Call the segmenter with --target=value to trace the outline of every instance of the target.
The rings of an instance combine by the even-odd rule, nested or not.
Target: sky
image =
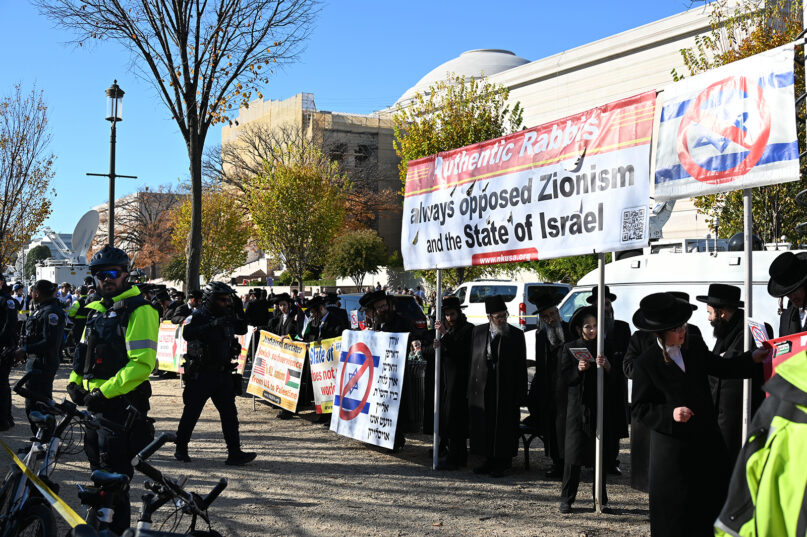
[[[369,113],[391,105],[430,70],[470,49],[503,48],[532,61],[685,11],[691,7],[690,0],[640,0],[555,2],[515,0],[502,4],[474,0],[452,1],[325,0],[321,4],[313,31],[297,62],[278,71],[262,90],[265,99],[284,99],[301,92],[313,93],[317,109],[351,113]],[[134,75],[128,51],[116,42],[101,42],[91,47],[76,47],[69,43],[75,34],[57,27],[26,0],[0,0],[0,96],[8,96],[18,82],[27,90],[40,89],[47,104],[55,166],[53,211],[45,224],[58,232],[71,233],[80,216],[94,206],[108,201],[108,180],[104,177],[87,177],[85,173],[108,173],[110,125],[105,119],[106,90],[115,79],[124,91],[123,120],[117,127],[116,173],[139,178],[116,180],[116,199],[143,186],[176,185],[188,177],[188,152],[175,122],[150,83]],[[221,145],[221,128],[210,129],[205,146]]]

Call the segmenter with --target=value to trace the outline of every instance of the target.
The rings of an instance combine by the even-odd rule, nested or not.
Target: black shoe
[[[174,454],[175,459],[181,462],[188,463],[192,461],[188,454],[187,448],[183,448],[177,447]]]
[[[603,505],[601,508],[601,513],[604,514],[614,514],[614,511],[607,505]]]
[[[474,468],[473,472],[478,475],[487,474],[491,472],[492,468],[491,463],[487,462],[482,465],[478,467]]]
[[[256,458],[257,454],[256,452],[247,452],[239,451],[239,452],[232,454],[228,456],[225,462],[226,465],[237,466],[242,466],[252,461]]]
[[[559,512],[563,514],[568,514],[572,512],[571,504],[564,502],[560,502],[559,507]]]
[[[446,461],[442,461],[437,464],[436,470],[441,471],[454,471],[458,470],[458,466],[456,464]]]
[[[496,463],[491,466],[491,469],[489,473],[490,477],[497,478],[502,477],[508,473],[512,466],[512,464],[508,463]]]
[[[283,409],[280,412],[276,417],[278,419],[284,420],[288,420],[293,419],[294,414],[291,411]]]
[[[608,475],[612,475],[621,476],[622,474],[621,469],[617,466],[612,466],[607,469],[607,473]]]
[[[392,453],[397,453],[401,451],[405,445],[406,443],[406,438],[402,436],[400,438],[396,437],[393,448],[392,449]]]
[[[555,479],[563,477],[563,469],[557,466],[553,466],[544,473],[546,478]]]

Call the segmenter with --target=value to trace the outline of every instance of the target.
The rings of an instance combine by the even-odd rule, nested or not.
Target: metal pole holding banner
[[[752,309],[753,285],[752,257],[753,245],[752,193],[752,189],[744,189],[744,228],[743,237],[744,241],[745,289],[744,348],[747,352],[752,350],[752,340],[748,322],[753,313]],[[747,437],[751,415],[751,379],[743,379],[743,388],[742,427],[741,445],[745,443]]]
[[[595,452],[595,508],[597,513],[602,513],[602,496],[603,474],[604,418],[603,414],[604,400],[604,372],[603,367],[597,365],[597,406]],[[604,342],[605,336],[604,331],[605,267],[605,253],[598,253],[598,290],[597,313],[597,357],[604,354]]]
[[[438,462],[440,439],[439,430],[440,423],[440,403],[441,369],[441,345],[435,349],[434,398],[433,437],[433,469],[437,470]],[[436,321],[442,321],[442,270],[437,268],[436,281],[437,290],[436,295],[436,306],[435,317]],[[436,339],[440,340],[440,331],[436,329],[435,334]]]

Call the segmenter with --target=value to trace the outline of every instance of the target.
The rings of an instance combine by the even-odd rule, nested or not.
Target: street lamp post
[[[105,91],[107,98],[107,105],[106,120],[111,121],[110,150],[110,168],[108,174],[87,173],[88,176],[104,176],[109,178],[108,230],[108,244],[114,247],[114,215],[115,193],[115,179],[119,177],[122,178],[138,178],[135,176],[117,175],[115,169],[116,145],[116,123],[122,121],[122,100],[125,93],[117,84],[117,80],[114,80],[112,86]]]

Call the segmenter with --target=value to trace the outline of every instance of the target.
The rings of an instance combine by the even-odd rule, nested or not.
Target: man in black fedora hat
[[[631,329],[627,322],[615,319],[615,314],[612,304],[618,297],[610,291],[609,286],[604,285],[604,311],[603,326],[605,333],[604,349],[613,367],[613,389],[609,391],[610,407],[614,414],[609,418],[612,429],[605,440],[604,453],[604,463],[607,472],[616,475],[621,475],[618,456],[620,438],[628,438],[627,418],[628,414],[627,397],[627,380],[624,375],[623,368],[623,362],[631,337]],[[593,286],[590,296],[586,299],[588,303],[596,307],[599,293],[598,286]]]
[[[520,417],[520,407],[526,401],[527,388],[526,346],[523,332],[507,323],[507,306],[500,295],[486,297],[485,302],[488,323],[474,327],[472,334],[471,368],[468,388],[471,452],[485,457],[485,463],[473,472],[499,478],[511,466],[513,457],[517,454]]]
[[[468,404],[467,390],[471,357],[472,333],[474,327],[462,312],[460,301],[456,296],[450,296],[443,299],[442,310],[442,320],[435,321],[435,328],[440,334],[440,340],[435,339],[434,347],[441,349],[442,382],[441,399],[440,435],[447,445],[447,459],[438,464],[438,470],[454,470],[467,464]]]
[[[340,300],[338,293],[330,291],[332,292],[327,292],[324,298],[326,307],[330,313],[340,320],[340,324],[346,328],[350,326],[349,316],[346,310],[341,307]]]
[[[275,315],[269,324],[269,332],[275,335],[291,339],[295,339],[299,332],[299,325],[297,312],[292,309],[293,303],[292,299],[288,293],[281,293],[275,297]],[[293,413],[286,409],[281,409],[276,418],[286,420],[293,418]]]
[[[552,467],[545,472],[545,476],[551,478],[561,478],[563,474],[564,444],[566,413],[566,387],[559,377],[559,368],[560,354],[565,343],[571,340],[568,323],[561,319],[557,306],[562,298],[553,293],[541,293],[532,298],[531,302],[536,305],[536,312],[538,316],[538,326],[535,338],[535,350],[536,372],[531,382],[528,397],[528,407],[531,415],[524,422],[536,426],[541,433],[546,455],[552,459]]]
[[[740,300],[741,288],[731,285],[716,283],[709,286],[707,295],[695,297],[697,301],[705,303],[709,321],[714,330],[715,343],[712,352],[724,359],[734,359],[744,353],[744,330],[748,329],[744,324],[744,302]],[[743,385],[742,379],[726,379],[710,376],[709,379],[719,427],[729,452],[730,462],[734,464],[743,443],[742,432]],[[753,414],[765,398],[761,388],[763,381],[763,367],[759,363],[753,370],[751,396],[751,410]]]
[[[780,299],[780,311],[784,297],[788,299],[787,307],[780,316],[779,337],[790,335],[807,331],[807,311],[805,307],[807,303],[807,253],[795,254],[789,251],[781,254],[772,262],[769,268],[770,279],[767,288],[769,294]]]

